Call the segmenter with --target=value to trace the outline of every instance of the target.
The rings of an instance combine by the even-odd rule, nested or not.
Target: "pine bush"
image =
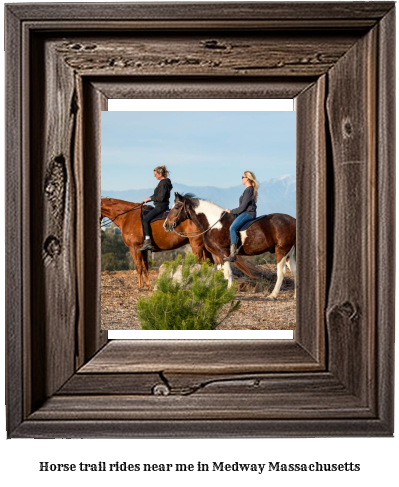
[[[158,278],[156,284],[157,290],[149,297],[140,299],[137,304],[138,316],[143,330],[207,330],[214,329],[233,312],[239,309],[240,302],[235,300],[236,286],[228,287],[222,271],[215,271],[214,267],[207,261],[200,266],[196,265],[196,257],[191,253],[187,253],[183,260],[181,254],[173,261],[165,262],[166,270]],[[173,279],[173,275],[181,269],[181,280]],[[226,305],[230,305],[227,310],[223,309]]]

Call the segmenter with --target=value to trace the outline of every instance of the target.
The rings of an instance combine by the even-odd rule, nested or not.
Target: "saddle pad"
[[[157,215],[152,219],[150,223],[160,220],[165,220],[167,217],[170,211],[169,209],[168,209],[163,212]],[[146,205],[146,206],[142,208],[142,217],[143,217],[150,211],[154,209],[154,207],[150,205]]]
[[[247,230],[251,225],[260,220],[268,216],[269,215],[263,215],[254,219],[250,220],[243,225],[239,230],[240,232],[243,231]]]

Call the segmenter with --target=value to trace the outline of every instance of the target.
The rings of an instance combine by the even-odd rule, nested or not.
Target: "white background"
[[[328,486],[360,484],[380,485],[398,485],[397,461],[399,457],[398,440],[390,438],[369,438],[273,439],[139,440],[6,440],[5,413],[0,415],[2,427],[1,456],[1,470],[2,478],[17,485],[29,482],[30,485],[53,486],[55,482],[60,486],[83,485],[91,481],[97,486],[108,486],[114,481],[120,486],[130,486],[144,482],[148,485],[165,484],[198,486],[215,485],[223,481],[234,486],[249,483],[253,486],[270,484],[284,486]],[[137,472],[105,473],[99,472],[39,473],[39,461],[55,463],[95,463],[99,461],[138,463],[189,463],[236,462],[266,463],[273,461],[292,463],[343,463],[347,462],[360,463],[361,472],[345,473],[284,473],[266,472],[261,475],[257,473],[212,472],[206,473],[147,473]],[[4,265],[1,269],[1,309],[4,310]],[[2,70],[1,83],[4,88],[4,54],[2,51]],[[0,171],[1,191],[4,191],[4,171]],[[4,256],[4,231],[1,235],[1,251]],[[4,396],[4,374],[1,373],[1,392]],[[1,350],[4,350],[4,333],[1,333]],[[2,193],[1,201],[3,221],[5,212]],[[4,325],[4,313],[2,313],[2,322]],[[3,158],[4,148],[0,152]]]

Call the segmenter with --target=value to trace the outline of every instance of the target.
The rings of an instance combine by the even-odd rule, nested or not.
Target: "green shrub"
[[[183,261],[181,254],[173,261],[165,263],[165,270],[156,281],[156,290],[149,298],[141,298],[138,302],[138,316],[143,330],[204,330],[215,329],[221,321],[239,308],[240,302],[235,300],[235,285],[227,289],[227,282],[224,278],[222,271],[215,271],[214,267],[208,262],[198,265],[193,254],[187,253]],[[181,271],[181,281],[174,280],[173,276],[180,267]],[[230,306],[221,319],[222,308],[230,303]]]

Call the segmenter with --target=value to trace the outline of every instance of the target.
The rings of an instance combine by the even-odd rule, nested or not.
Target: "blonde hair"
[[[259,185],[253,172],[249,171],[245,171],[244,174],[245,178],[246,176],[250,182],[250,183],[254,189],[254,198],[255,202],[257,201],[258,191]]]
[[[162,177],[166,178],[168,177],[170,173],[167,169],[165,165],[161,165],[163,166],[157,166],[153,171],[157,172],[157,173],[162,175]]]

